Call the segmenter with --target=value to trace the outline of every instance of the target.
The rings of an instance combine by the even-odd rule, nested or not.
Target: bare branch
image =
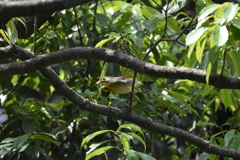
[[[119,51],[112,50],[108,49],[88,47],[77,47],[72,49],[61,50],[57,51],[28,60],[21,62],[17,62],[8,64],[4,64],[0,65],[0,77],[8,76],[16,74],[21,74],[31,72],[36,70],[53,64],[67,61],[77,59],[96,59],[103,60],[107,62],[112,62],[124,66],[140,73],[148,75],[154,77],[174,79],[187,79],[192,80],[203,83],[206,83],[206,72],[202,70],[192,68],[182,67],[174,67],[162,66],[149,63],[127,55]],[[209,80],[209,84],[219,88],[240,89],[240,79],[236,77],[230,77],[222,76],[218,74],[211,74]],[[16,54],[13,50],[13,55]]]
[[[0,25],[3,25],[7,23],[8,21],[9,20],[14,17],[24,16],[35,15],[40,15],[43,13],[50,13],[64,9],[70,8],[75,6],[83,4],[87,2],[92,2],[89,0],[72,0],[68,1],[64,0],[47,0],[45,1],[20,1],[4,2],[0,2],[0,14],[5,16],[1,16],[0,19]]]

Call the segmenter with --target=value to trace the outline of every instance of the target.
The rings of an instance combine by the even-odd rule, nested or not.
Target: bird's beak
[[[101,79],[100,81],[96,82],[96,84],[102,83]]]

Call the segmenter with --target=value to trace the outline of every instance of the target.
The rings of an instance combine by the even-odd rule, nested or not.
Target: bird
[[[111,91],[118,94],[126,94],[131,92],[133,79],[134,78],[126,76],[114,77],[110,76],[106,76],[97,82],[98,83],[103,84],[105,86]],[[151,89],[151,87],[150,85],[154,82],[146,82],[138,81],[136,78],[135,81],[135,88],[142,87],[147,89]]]

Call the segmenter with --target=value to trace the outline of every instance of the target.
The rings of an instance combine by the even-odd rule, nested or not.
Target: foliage
[[[151,91],[145,90],[137,90],[133,97],[133,103],[132,112],[143,117],[148,117],[154,121],[186,130],[216,145],[236,150],[240,150],[240,135],[237,129],[240,125],[238,115],[238,108],[240,104],[240,90],[220,89],[209,85],[209,78],[212,73],[228,76],[240,77],[239,63],[240,57],[239,43],[240,37],[240,14],[238,4],[229,3],[217,4],[207,0],[197,0],[196,10],[188,14],[186,7],[187,0],[173,0],[168,4],[164,1],[159,0],[151,1],[114,1],[100,0],[54,13],[51,20],[47,21],[37,32],[37,56],[59,50],[77,46],[86,46],[107,48],[124,51],[124,53],[157,65],[194,68],[206,71],[206,84],[200,83],[186,79],[170,79],[149,77],[137,73],[137,80],[154,81]],[[115,159],[120,158],[131,159],[195,159],[199,153],[200,160],[217,159],[218,155],[206,153],[194,146],[179,139],[140,128],[123,120],[115,119],[81,110],[56,92],[50,83],[40,72],[37,71],[23,75],[17,75],[0,79],[1,97],[1,108],[5,109],[8,120],[1,125],[0,156],[5,159],[64,159],[89,159],[96,156],[100,159]],[[84,97],[96,103],[127,110],[128,96],[110,93],[105,87],[95,84],[99,78],[107,74],[111,76],[115,74],[133,76],[134,74],[132,70],[101,61],[100,60],[74,60],[51,66],[63,81],[70,87]],[[2,38],[1,45],[11,44],[15,43],[27,50],[33,50],[33,35],[26,39],[18,39],[13,19],[8,22],[6,29],[0,29]],[[18,62],[18,59],[0,60],[4,63]],[[16,19],[24,23],[20,18]]]

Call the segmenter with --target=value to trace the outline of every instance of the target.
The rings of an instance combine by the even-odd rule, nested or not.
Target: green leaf
[[[187,55],[188,59],[191,59],[191,56],[193,52],[193,50],[195,47],[196,43],[193,43],[189,45],[189,47]]]
[[[15,44],[18,39],[18,32],[15,26],[14,21],[12,18],[10,21],[9,20],[6,26],[8,27],[6,28],[8,35],[9,39],[11,43],[11,44]]]
[[[102,14],[96,13],[96,15],[95,15],[97,20],[99,23],[101,28],[103,28],[109,23],[109,19],[104,15]]]
[[[86,153],[86,155],[88,155],[98,147],[101,145],[110,141],[114,141],[112,140],[105,140],[107,141],[103,141],[96,143],[94,143],[89,146],[90,150],[89,149]]]
[[[209,84],[209,78],[211,73],[212,67],[212,63],[211,60],[208,64],[206,72],[206,83]]]
[[[190,99],[183,95],[179,93],[172,91],[164,89],[168,92],[168,93],[174,97],[180,102],[185,105],[183,106],[187,108],[190,110],[200,118],[201,118],[196,110],[192,108],[192,107],[188,105],[188,102],[190,102]]]
[[[19,18],[17,17],[14,18],[19,21],[24,27],[26,31],[25,33],[27,34],[28,30],[27,29],[26,22],[24,18],[24,17]],[[22,18],[22,19],[21,20],[21,18]]]
[[[14,145],[12,144],[8,144],[8,146],[1,147],[0,153],[1,157],[3,157],[14,150]]]
[[[202,20],[203,19],[216,10],[217,8],[221,6],[222,5],[217,4],[214,4],[207,6],[201,10],[198,17],[198,21]]]
[[[234,19],[230,22],[237,28],[240,29],[240,19],[238,18]]]
[[[119,127],[117,130],[118,131],[123,128],[126,128],[131,130],[132,132],[132,128],[133,129],[141,133],[143,137],[144,135],[144,134],[141,128],[136,125],[132,124],[124,124],[120,126]]]
[[[232,24],[230,27],[232,27],[230,29],[232,32],[233,37],[234,35],[235,40],[240,40],[240,33],[239,35],[240,29],[239,28]]]
[[[135,150],[128,149],[124,149],[124,150],[126,153],[129,160],[138,160],[139,158],[139,157],[143,160],[156,160],[156,159],[144,153],[135,151]]]
[[[240,144],[239,146],[240,142],[240,135],[238,134],[236,135],[233,136],[233,137],[230,141],[227,147],[228,149],[239,150],[240,150]]]
[[[18,82],[19,78],[19,76],[17,75],[13,75],[12,80],[11,78],[11,83],[14,85]]]
[[[210,155],[209,154],[204,152],[205,153],[200,154],[199,159],[197,160],[210,160],[208,159]]]
[[[114,148],[118,148],[117,147],[111,146],[105,146],[107,147],[103,147],[96,150],[92,152],[87,156],[86,155],[86,159],[84,160],[88,160],[96,156],[104,153],[110,149]]]
[[[226,20],[223,15],[223,12],[225,8],[224,4],[223,6],[219,7],[220,8],[216,11],[215,16],[216,21],[221,25],[223,25],[226,21]]]
[[[212,67],[211,65],[212,69],[211,67],[211,73],[217,73],[217,68],[218,70],[217,65],[218,67],[218,61],[217,61],[219,56],[222,52],[222,50],[219,46],[218,48],[215,44],[215,46],[211,48],[210,49],[208,53],[206,53],[208,58],[208,62],[211,63]]]
[[[103,14],[107,12],[105,11],[112,10],[115,12],[119,11],[120,8],[120,10],[124,7],[122,6],[127,7],[129,5],[131,5],[123,1],[108,1],[102,4],[102,7],[97,7],[97,13],[101,13]]]
[[[23,145],[29,138],[30,134],[25,134],[21,136],[15,138],[15,145],[16,149],[17,149]]]
[[[151,33],[153,31],[157,28],[157,21],[155,20],[145,20],[143,23],[143,24],[147,30]]]
[[[177,12],[180,10],[186,5],[187,1],[185,0],[174,0],[176,1],[172,1],[170,4],[170,9],[166,12],[169,14]],[[168,9],[166,7],[168,6],[166,5],[165,4],[164,9]]]
[[[31,119],[24,119],[22,123],[22,128],[25,133],[30,134],[34,133],[38,127],[35,122]]]
[[[150,156],[144,153],[138,152],[137,153],[139,157],[141,157],[142,160],[157,160],[151,156]]]
[[[109,66],[109,63],[105,62],[102,69],[100,76],[100,78],[103,78],[106,74],[107,70]]]
[[[37,133],[36,135],[32,135],[31,139],[34,141],[38,140],[42,140],[54,143],[55,144],[58,146],[61,144],[59,141],[55,140],[56,139],[47,135]]]
[[[139,160],[139,158],[138,153],[137,155],[135,150],[127,149],[125,148],[124,150],[128,159],[131,160]]]
[[[96,48],[102,47],[103,45],[110,41],[114,41],[112,40],[116,39],[116,37],[112,37],[107,39],[102,40],[95,45]]]
[[[169,95],[165,94],[163,94],[161,98],[158,99],[158,102],[163,104],[168,107],[168,108],[174,112],[176,112],[180,114],[181,115],[186,115],[186,113],[183,108],[182,108],[178,105],[174,103],[176,103],[176,99]]]
[[[172,61],[170,62],[177,63],[179,61],[176,56],[171,53],[169,53],[163,52],[162,55],[162,57],[166,59],[167,60]],[[155,53],[154,56],[155,60],[156,58],[155,57]],[[160,54],[158,53],[157,53],[158,55]]]
[[[239,66],[240,58],[240,54],[236,52],[236,51],[232,49],[232,51],[231,49],[228,53],[231,58],[231,59],[233,63],[233,64],[232,68],[234,72],[234,76],[239,77],[240,77],[240,64]]]
[[[142,6],[140,10],[144,16],[148,19],[151,19],[152,16],[160,14],[159,13],[159,11],[151,7],[145,6],[146,5]]]
[[[199,63],[200,64],[201,64],[203,53],[207,38],[205,36],[203,37],[199,40],[196,42],[196,56],[197,60]]]
[[[226,107],[228,107],[232,105],[233,105],[232,94],[232,93],[230,89],[221,89],[220,92],[220,97],[223,103]]]
[[[225,25],[221,26],[220,25],[216,25],[213,31],[213,37],[215,42],[217,46],[221,46],[225,44],[227,42],[229,34],[228,35],[228,31]]]
[[[225,134],[224,139],[224,147],[228,148],[229,142],[231,141],[235,134],[236,130],[234,129],[233,129],[229,131]]]
[[[14,138],[7,138],[3,140],[2,139],[1,144],[6,143],[10,143],[14,142]]]
[[[233,4],[228,4],[230,5],[227,5],[223,12],[223,16],[226,20],[228,22],[232,20],[236,15],[238,11],[238,4],[232,5]]]
[[[26,150],[30,144],[31,143],[26,143],[24,144],[18,148],[18,152],[22,152]]]
[[[98,131],[91,134],[86,137],[82,140],[81,147],[80,147],[81,149],[83,145],[95,137],[104,133],[109,132],[116,133],[114,131],[110,130],[100,130],[102,131]]]
[[[171,17],[169,17],[168,20],[168,25],[172,30],[176,32],[180,32],[181,30],[175,19]]]
[[[9,37],[6,35],[8,35],[6,31],[2,29],[0,29],[0,32],[3,37],[8,44],[11,44]]]
[[[142,38],[146,37],[146,35],[144,31],[138,31],[136,34],[136,35],[138,38]]]
[[[141,137],[134,133],[130,132],[129,132],[125,134],[128,134],[134,138],[140,141],[143,145],[146,150],[146,143],[145,142]]]
[[[235,119],[234,128],[239,128],[240,126],[240,117],[238,117]],[[233,118],[230,118],[221,126],[226,125],[230,126],[232,124],[233,120]]]
[[[201,27],[199,28],[198,28],[192,31],[187,35],[186,40],[186,45],[189,45],[196,42],[210,27]]]
[[[125,150],[125,148],[129,149],[130,147],[130,143],[129,142],[132,138],[133,137],[123,132],[121,132],[121,135],[119,137],[122,145]]]

